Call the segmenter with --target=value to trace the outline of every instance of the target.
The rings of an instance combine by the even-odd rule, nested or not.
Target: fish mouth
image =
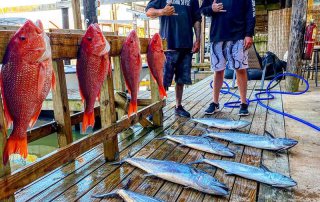
[[[106,54],[110,51],[111,47],[108,41],[104,38],[106,45],[105,43],[104,49],[100,52],[100,56],[102,56]]]
[[[287,183],[281,184],[275,184],[271,186],[282,188],[289,188],[293,187],[297,185],[297,182],[291,179],[291,181]]]
[[[38,60],[38,62],[42,62],[50,58],[51,58],[51,51],[50,40],[48,36],[43,32],[43,37],[45,42],[45,46],[46,48],[42,50],[45,50],[43,54]]]

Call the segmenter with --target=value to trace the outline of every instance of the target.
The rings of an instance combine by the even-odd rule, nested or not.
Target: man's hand
[[[175,14],[175,9],[172,5],[171,7],[171,3],[168,4],[163,8],[161,12],[162,16],[171,16]]]
[[[216,0],[214,0],[213,5],[212,3],[212,8],[213,12],[226,12],[226,10],[223,10],[223,4],[221,3],[216,3]]]
[[[251,37],[245,37],[244,42],[244,49],[246,50],[250,48],[252,46],[253,42],[253,38]]]
[[[194,45],[193,43],[192,53],[195,53],[199,52],[200,48],[200,41],[195,41]]]

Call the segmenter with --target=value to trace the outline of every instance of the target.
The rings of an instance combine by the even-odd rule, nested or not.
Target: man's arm
[[[244,45],[245,49],[249,49],[252,45],[253,44],[253,40],[255,25],[256,21],[255,12],[255,1],[253,0],[247,0],[247,6],[246,4],[247,11],[246,9],[247,14],[246,17],[246,31],[245,35],[246,35],[244,42]]]
[[[175,12],[175,10],[173,6],[170,5],[172,4],[167,4],[163,9],[149,8],[146,13],[147,16],[151,18],[156,18],[162,16],[170,16],[174,14]]]
[[[200,9],[202,14],[205,16],[211,17],[209,16],[214,16],[215,13],[224,12],[226,12],[227,11],[223,9],[223,4],[221,3],[216,3],[216,0],[204,0]]]
[[[193,0],[192,3],[192,10],[191,8],[192,16],[192,20],[194,31],[196,38],[196,40],[193,46],[192,51],[194,53],[199,52],[200,48],[201,29],[201,23],[202,19],[201,12],[199,6],[199,1],[197,0]]]

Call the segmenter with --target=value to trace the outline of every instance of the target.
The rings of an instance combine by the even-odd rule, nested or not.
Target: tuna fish
[[[216,142],[210,139],[203,137],[196,136],[176,135],[168,135],[163,137],[163,139],[167,139],[178,143],[184,146],[185,146],[198,150],[218,155],[229,157],[233,157],[235,156],[234,152],[224,145]]]
[[[203,136],[208,136],[213,138],[217,138],[229,141],[235,144],[238,144],[266,150],[279,151],[285,150],[291,148],[296,145],[298,141],[292,139],[284,138],[277,138],[273,137],[270,133],[267,132],[268,136],[264,136],[245,133],[233,132],[226,132],[220,133],[210,132],[206,134]]]
[[[276,187],[286,188],[296,186],[297,184],[294,180],[289,177],[286,176],[275,172],[270,171],[269,169],[262,165],[259,167],[252,166],[240,163],[228,161],[220,160],[216,160],[206,159],[204,158],[197,161],[189,163],[190,164],[206,163],[219,168],[223,170],[225,170],[227,175],[235,175],[252,180],[256,181]]]
[[[237,121],[230,120],[226,119],[207,118],[195,118],[190,120],[206,125],[210,127],[213,127],[221,129],[238,129],[243,128],[251,124],[250,122],[241,120]]]
[[[137,112],[137,99],[139,88],[140,78],[140,74],[142,67],[142,62],[140,52],[140,43],[136,31],[133,30],[126,39],[123,45],[121,53],[121,67],[124,77],[127,88],[131,96],[131,99],[129,105],[128,114],[129,118],[132,113]]]
[[[143,170],[148,173],[146,176],[154,176],[175,183],[182,185],[188,188],[192,188],[199,191],[209,194],[218,195],[228,195],[228,189],[225,184],[221,183],[216,179],[208,174],[198,169],[196,169],[188,165],[183,164],[171,161],[156,160],[152,159],[136,158],[127,158],[120,162],[120,164],[126,162],[130,164]]]
[[[23,26],[17,31],[11,39],[7,47],[3,61],[3,65],[1,71],[1,82],[2,96],[4,107],[5,117],[9,127],[13,122],[13,129],[5,147],[3,158],[4,165],[6,164],[11,154],[16,153],[20,154],[24,158],[26,158],[28,153],[27,144],[27,132],[28,126],[33,127],[36,122],[41,111],[42,104],[49,92],[55,81],[51,58],[51,50],[49,37],[44,33],[41,21],[39,21],[35,24],[28,19]]]
[[[151,40],[148,47],[147,58],[148,65],[151,73],[152,77],[158,85],[160,96],[162,98],[167,96],[166,91],[163,84],[163,70],[166,59],[163,49],[162,42],[160,35],[156,33]]]
[[[89,126],[94,126],[95,119],[94,112],[94,105],[97,98],[100,99],[100,93],[102,85],[105,79],[107,74],[111,72],[110,62],[109,60],[108,51],[110,50],[110,46],[103,35],[100,29],[98,24],[91,24],[87,30],[81,41],[80,48],[78,53],[77,66],[77,74],[79,82],[79,89],[81,97],[85,107],[82,125],[82,130],[84,133]]]
[[[117,189],[109,193],[104,194],[92,195],[93,198],[111,198],[118,197],[122,198],[125,202],[162,202],[164,201],[160,200],[144,195],[128,190],[124,189]]]

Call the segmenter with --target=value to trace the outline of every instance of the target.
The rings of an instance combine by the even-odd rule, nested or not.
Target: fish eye
[[[87,39],[88,41],[92,41],[92,38],[91,37],[87,37]]]
[[[24,41],[26,38],[25,36],[20,36],[20,38],[19,36],[20,40]]]

